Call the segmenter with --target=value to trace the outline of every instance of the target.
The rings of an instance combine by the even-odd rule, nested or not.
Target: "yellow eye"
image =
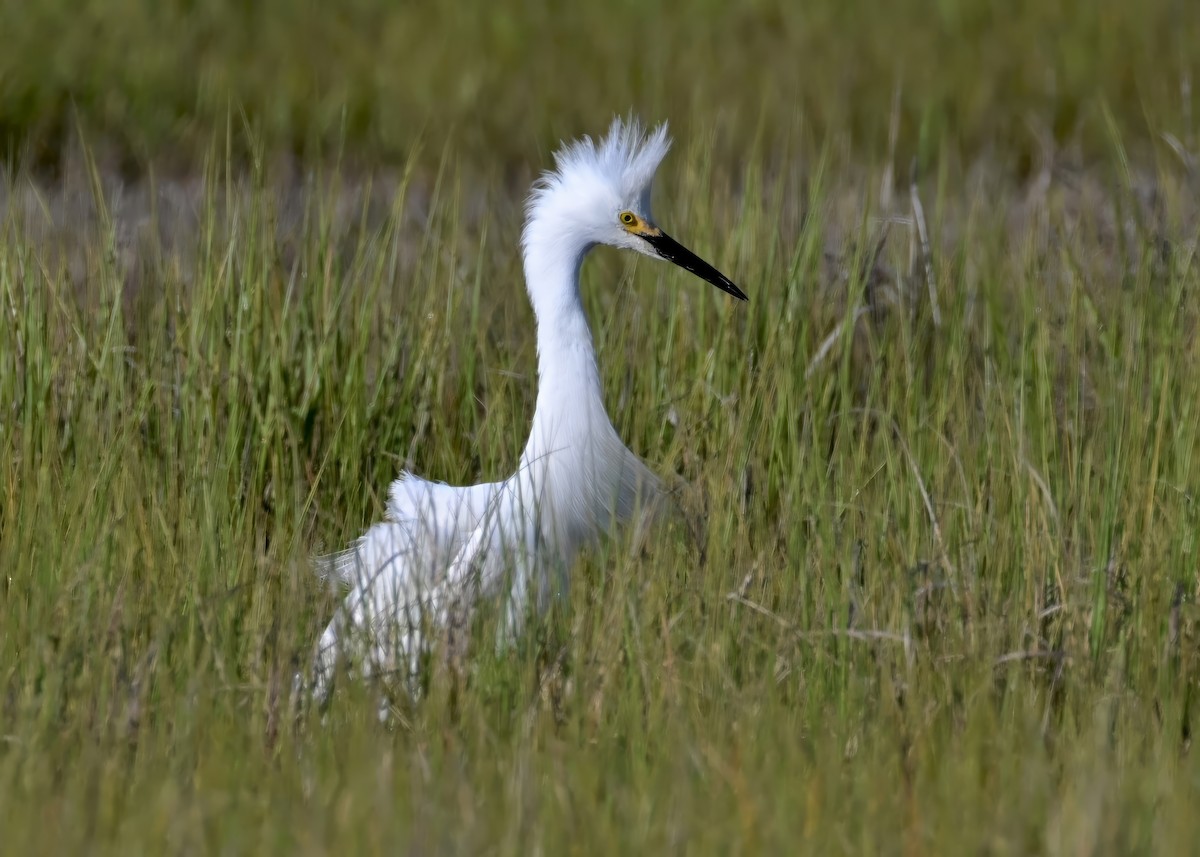
[[[637,223],[637,219],[636,215],[629,211],[625,211],[619,215],[619,219],[622,224],[626,226],[631,226]]]

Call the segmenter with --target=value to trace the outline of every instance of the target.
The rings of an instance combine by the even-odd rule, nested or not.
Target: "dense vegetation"
[[[0,128],[8,166],[0,191],[0,828],[10,853],[362,852],[609,853],[1187,853],[1199,834],[1200,762],[1190,753],[1197,683],[1200,390],[1198,12],[1183,2],[970,2],[674,4],[422,4],[108,0],[0,2]],[[680,518],[645,546],[618,535],[578,565],[571,597],[511,651],[495,652],[485,615],[464,672],[431,674],[428,697],[379,724],[373,688],[348,687],[324,716],[294,705],[290,684],[336,600],[311,573],[309,556],[344,544],[381,513],[386,485],[402,465],[450,483],[502,477],[516,462],[536,397],[534,348],[517,247],[524,191],[560,137],[594,133],[627,109],[672,121],[678,141],[656,184],[658,218],[752,295],[740,306],[675,269],[602,251],[584,267],[584,289],[614,424],[656,471],[681,479]]]

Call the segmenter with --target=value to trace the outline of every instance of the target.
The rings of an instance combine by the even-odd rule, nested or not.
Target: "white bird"
[[[539,610],[567,590],[569,568],[580,547],[656,503],[661,491],[659,481],[619,438],[606,412],[591,334],[580,296],[580,268],[589,250],[600,243],[671,261],[742,301],[748,297],[724,275],[663,232],[650,216],[652,178],[671,144],[665,123],[645,134],[637,122],[617,119],[601,142],[585,136],[555,153],[555,168],[536,181],[528,202],[522,241],[525,281],[537,324],[538,392],[531,431],[515,473],[505,481],[458,487],[403,473],[391,484],[385,520],[369,528],[348,550],[329,558],[331,573],[351,590],[319,640],[314,662],[313,695],[327,701],[338,662],[345,659],[365,676],[391,674],[407,682],[414,693],[421,657],[438,634],[459,633],[480,598],[506,597],[501,632],[508,640],[519,631],[532,595]]]

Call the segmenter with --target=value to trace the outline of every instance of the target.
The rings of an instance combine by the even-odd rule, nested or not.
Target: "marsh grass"
[[[227,171],[218,145],[191,199],[195,229],[167,235],[152,205],[139,207],[83,157],[90,215],[68,241],[46,226],[59,191],[10,178],[0,268],[6,336],[0,354],[0,625],[0,809],[7,846],[18,852],[191,851],[781,852],[1144,851],[1181,852],[1195,836],[1196,761],[1190,750],[1196,668],[1196,319],[1196,206],[1172,162],[1138,175],[1120,157],[1034,193],[936,175],[921,182],[941,324],[935,324],[907,193],[879,208],[880,170],[858,173],[829,148],[780,167],[764,143],[739,172],[711,170],[711,138],[673,154],[658,190],[661,219],[745,286],[753,301],[738,307],[680,272],[600,252],[583,275],[609,405],[620,434],[660,471],[685,479],[684,515],[642,547],[616,537],[577,566],[571,596],[509,653],[492,650],[485,616],[463,674],[433,676],[427,699],[379,725],[372,689],[349,685],[324,717],[291,709],[290,682],[335,603],[309,571],[309,554],[342,545],[381,512],[384,488],[401,465],[450,482],[501,477],[517,457],[536,397],[533,343],[516,250],[521,201],[502,183],[462,187],[452,151],[432,177],[399,170],[376,186],[328,168],[291,191],[264,167],[248,175]]]
[[[385,159],[404,159],[417,141],[451,139],[470,162],[510,167],[528,165],[530,153],[607,120],[625,107],[702,129],[714,115],[740,126],[733,150],[739,158],[755,131],[792,132],[798,116],[816,140],[840,138],[863,158],[881,159],[895,128],[901,165],[916,156],[927,169],[952,156],[991,159],[1026,174],[1036,170],[1048,147],[1079,146],[1092,158],[1109,151],[1100,104],[1108,104],[1123,135],[1141,144],[1166,131],[1193,151],[1199,134],[1193,90],[1200,19],[1194,4],[1172,0],[894,0],[888,3],[832,2],[621,0],[564,7],[541,0],[464,0],[452,6],[355,0],[324,4],[269,0],[248,4],[224,0],[2,0],[0,14],[6,49],[0,56],[0,146],[52,170],[59,166],[76,125],[84,124],[112,169],[135,176],[147,160],[194,166],[233,110],[247,116],[271,145],[308,160],[348,141],[351,154],[372,168]]]

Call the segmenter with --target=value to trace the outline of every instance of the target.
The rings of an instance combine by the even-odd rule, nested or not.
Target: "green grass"
[[[77,122],[82,122],[126,172],[146,161],[192,164],[232,114],[247,116],[273,147],[310,157],[345,142],[370,165],[381,158],[403,160],[416,139],[440,148],[449,137],[474,160],[524,166],[531,153],[627,108],[705,127],[717,115],[747,123],[734,140],[741,148],[757,130],[792,131],[799,115],[813,139],[844,138],[859,151],[875,157],[886,151],[894,113],[900,117],[898,146],[905,166],[911,157],[986,156],[1027,172],[1049,145],[1078,145],[1094,155],[1107,150],[1102,106],[1111,106],[1123,132],[1139,140],[1166,131],[1183,140],[1199,132],[1193,83],[1200,74],[1194,47],[1200,40],[1200,6],[1180,0],[899,0],[891,2],[745,2],[618,0],[565,7],[542,0],[466,0],[452,5],[421,3],[185,0],[0,0],[0,143],[54,165]]]
[[[462,16],[459,52],[362,56],[343,45],[326,56],[277,35],[240,44],[188,26],[178,55],[210,45],[200,72],[94,76],[95,62],[155,61],[158,31],[198,18],[111,17],[126,42],[64,36],[64,93],[89,84],[98,95],[75,103],[88,145],[63,147],[55,179],[13,164],[0,220],[0,825],[8,851],[24,853],[1188,853],[1199,835],[1200,761],[1190,753],[1197,680],[1200,403],[1200,217],[1195,178],[1157,132],[1191,144],[1177,96],[1184,54],[1160,49],[1170,4],[1149,4],[1144,16],[1101,1],[1093,14],[1059,5],[1061,51],[1091,119],[1031,160],[1009,118],[1075,108],[990,84],[960,53],[947,71],[920,47],[987,23],[986,6],[940,4],[946,34],[905,4],[858,29],[820,3],[807,13],[841,37],[816,49],[808,84],[783,76],[774,95],[753,88],[781,66],[751,42],[730,52],[724,81],[711,57],[730,32],[654,5],[632,48],[583,11],[580,67],[562,70],[563,45],[514,53],[533,125],[499,97],[477,118],[451,100],[414,152],[408,130],[452,88],[448,65],[472,68],[506,19]],[[570,598],[509,652],[494,652],[485,615],[463,676],[434,675],[428,697],[379,725],[373,689],[349,686],[324,717],[291,710],[290,683],[336,603],[310,573],[309,556],[344,544],[381,513],[386,486],[402,465],[453,483],[502,477],[516,464],[536,398],[534,339],[516,251],[524,189],[555,133],[594,132],[629,103],[672,105],[680,139],[656,185],[658,219],[752,295],[742,306],[673,268],[600,250],[583,270],[609,408],[620,435],[659,472],[685,478],[684,517],[638,548],[619,535],[582,559]],[[343,76],[328,109],[397,92],[410,100],[333,133],[343,164],[305,153],[291,166],[277,157],[283,134],[314,135],[308,119],[271,124],[309,97],[290,83],[302,56]],[[895,80],[867,75],[886,55],[908,59],[903,99],[943,86],[951,103],[1010,106],[929,125],[904,106],[896,151],[885,144]],[[203,157],[193,185],[159,175],[124,183],[102,156],[113,133]],[[1032,7],[997,28],[1022,54],[973,62],[1037,76],[1042,19]],[[45,82],[29,40],[0,61],[0,112],[25,146],[37,136],[11,106],[13,70]],[[909,155],[920,146],[930,253],[928,281],[907,184]],[[661,34],[679,53],[658,56],[662,90],[621,62]],[[2,14],[37,33],[54,5],[7,5]],[[237,31],[235,9],[199,3],[218,33]],[[518,15],[516,34],[528,40],[554,25]],[[810,86],[814,107],[772,100]],[[156,125],[157,110],[178,110],[187,128]],[[382,16],[365,2],[346,15]]]

